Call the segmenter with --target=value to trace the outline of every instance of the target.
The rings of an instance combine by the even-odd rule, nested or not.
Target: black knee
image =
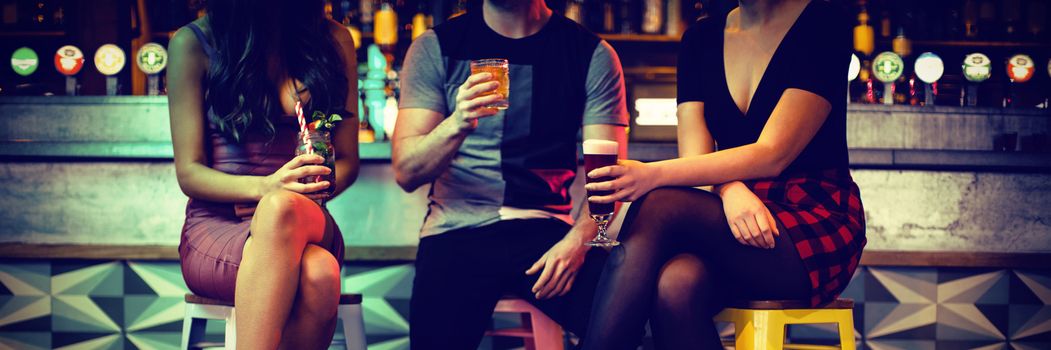
[[[655,303],[658,310],[677,312],[701,312],[707,305],[711,305],[714,299],[713,290],[713,281],[710,271],[703,261],[693,254],[680,254],[669,260],[662,268],[659,276],[657,297]]]

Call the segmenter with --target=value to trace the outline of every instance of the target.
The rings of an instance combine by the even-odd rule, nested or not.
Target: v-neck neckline
[[[753,103],[763,87],[769,73],[772,65],[781,52],[784,43],[795,30],[800,21],[810,8],[813,3],[821,0],[810,0],[796,18],[781,39],[771,56],[754,91],[748,97],[746,108],[743,112],[733,96],[729,84],[730,84],[726,66],[726,29],[727,17],[723,17],[722,25],[719,31],[719,40],[720,44],[719,61],[724,82],[723,89],[726,95],[729,99],[733,107],[741,117],[747,117],[749,113],[753,110]]]

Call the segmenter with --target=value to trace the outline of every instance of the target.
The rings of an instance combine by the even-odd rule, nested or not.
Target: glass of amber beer
[[[497,94],[502,95],[504,100],[485,106],[489,108],[494,108],[502,110],[509,108],[508,97],[509,99],[509,64],[507,59],[492,58],[490,59],[484,59],[474,60],[470,61],[471,75],[486,72],[492,74],[494,80],[500,83],[497,89],[484,95]]]
[[[585,175],[596,169],[617,164],[618,152],[618,143],[613,140],[584,140],[583,146],[585,166]],[[605,247],[617,246],[621,243],[605,235],[615,209],[614,203],[597,203],[588,201],[591,218],[595,221],[598,227],[598,234],[593,240],[586,243],[588,246]],[[612,191],[587,191],[587,197],[611,195]],[[586,183],[610,181],[614,179],[610,177],[594,178],[586,177]]]

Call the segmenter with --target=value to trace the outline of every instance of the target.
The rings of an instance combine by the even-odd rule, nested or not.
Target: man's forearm
[[[393,162],[397,182],[405,190],[412,191],[421,186],[432,181],[446,169],[465,139],[469,132],[461,129],[451,118],[447,118],[431,131],[425,134],[403,137],[394,141]]]

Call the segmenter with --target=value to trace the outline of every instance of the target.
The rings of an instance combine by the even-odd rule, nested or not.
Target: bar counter
[[[981,108],[850,105],[848,123],[852,173],[861,187],[868,220],[868,251],[883,253],[933,251],[944,253],[986,253],[990,254],[1051,253],[1051,192],[1051,155],[1047,148],[1051,111]],[[178,241],[186,197],[178,189],[173,168],[166,97],[0,97],[0,170],[6,179],[0,187],[0,222],[0,257],[29,257],[28,251],[53,257],[111,258],[151,256],[169,260]],[[361,174],[354,185],[328,205],[347,239],[349,261],[412,260],[426,205],[426,187],[407,195],[392,181],[389,142],[360,144]],[[677,153],[674,142],[635,142],[629,145],[629,157],[646,161],[672,158]],[[995,137],[1014,133],[1018,147],[1029,151],[992,151]],[[581,192],[579,177],[573,192]]]

